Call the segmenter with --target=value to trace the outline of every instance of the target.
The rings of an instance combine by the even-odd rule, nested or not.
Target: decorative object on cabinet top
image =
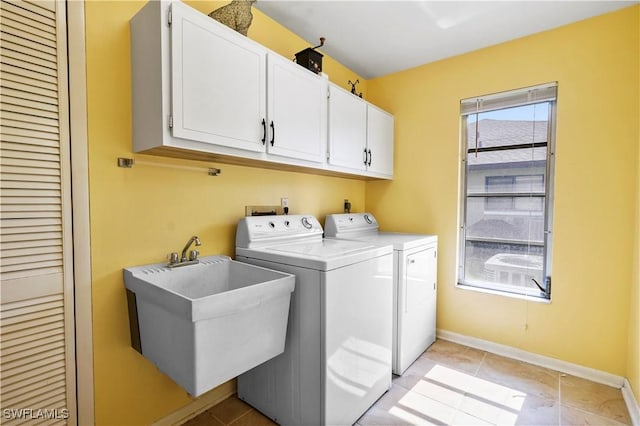
[[[362,92],[357,93],[356,90],[356,86],[359,82],[359,79],[356,79],[355,83],[350,80],[349,79],[348,83],[351,87],[351,93],[361,98],[362,98]]]
[[[246,36],[249,28],[252,22],[253,16],[251,10],[252,5],[258,0],[232,0],[231,3],[214,10],[207,15],[214,19],[240,33]]]
[[[307,69],[319,75],[322,71],[322,61],[323,55],[315,50],[320,47],[324,46],[326,38],[324,37],[320,37],[320,44],[316,46],[307,48],[295,54],[295,62]]]

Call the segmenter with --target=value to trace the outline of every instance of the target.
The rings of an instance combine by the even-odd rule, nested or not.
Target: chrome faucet
[[[196,259],[198,254],[197,250],[193,250],[190,254],[188,259],[186,253],[190,246],[195,242],[196,247],[201,245],[201,241],[200,240],[197,236],[192,236],[188,241],[184,247],[182,251],[181,257],[180,261],[183,262]],[[195,251],[195,256],[194,254]],[[192,258],[193,255],[193,259]]]
[[[199,251],[194,249],[190,251],[187,258],[187,252],[193,243],[197,246],[201,245],[200,239],[196,236],[192,236],[188,241],[184,247],[182,251],[180,259],[178,259],[178,254],[175,252],[169,254],[169,262],[167,266],[171,268],[176,267],[189,265],[199,263],[198,257]]]

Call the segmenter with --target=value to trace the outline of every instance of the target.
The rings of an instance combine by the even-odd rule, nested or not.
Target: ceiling
[[[312,46],[318,45],[320,36],[326,38],[325,45],[319,51],[332,57],[366,79],[377,77],[539,32],[636,4],[640,0],[630,1],[497,1],[353,0],[349,1],[335,0],[259,0],[253,6],[303,38]]]

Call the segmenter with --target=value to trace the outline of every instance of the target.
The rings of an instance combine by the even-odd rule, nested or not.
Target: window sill
[[[506,292],[484,288],[477,287],[459,283],[454,286],[459,289],[471,291],[505,297],[546,304],[551,304],[551,299],[544,298],[513,293]]]

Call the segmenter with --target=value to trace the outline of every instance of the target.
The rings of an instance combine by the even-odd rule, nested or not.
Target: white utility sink
[[[134,267],[124,269],[124,280],[128,295],[132,345],[190,394],[197,396],[283,352],[284,348],[290,300],[296,276],[235,261],[225,256],[202,257],[198,264],[172,268],[159,264]]]

